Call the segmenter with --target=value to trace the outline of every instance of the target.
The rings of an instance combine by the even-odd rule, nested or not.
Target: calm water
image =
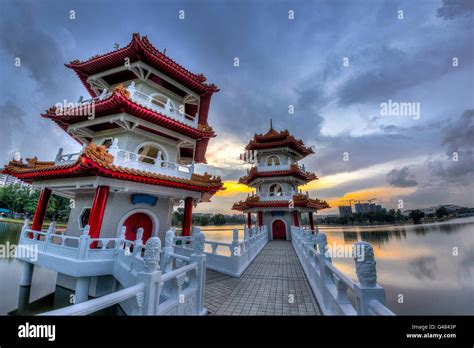
[[[363,227],[337,227],[321,226],[320,230],[327,233],[329,245],[333,243],[351,245],[358,240],[368,241],[373,245],[377,262],[378,282],[385,287],[388,307],[397,314],[474,314],[474,217],[423,225]],[[14,259],[0,259],[0,314],[4,314],[16,308],[20,271],[19,262]],[[48,270],[35,268],[31,293],[31,302],[54,291],[56,274]],[[202,228],[206,235],[206,239],[227,242],[232,241],[232,228],[243,229],[242,225],[236,226],[207,226]],[[0,222],[0,244],[4,244],[8,241],[16,244],[20,225],[4,224]],[[356,279],[353,260],[349,258],[334,258],[333,263],[352,278]],[[219,247],[219,253],[228,254],[227,250]],[[403,295],[403,303],[398,303],[399,295]],[[459,255],[453,255],[453,248],[457,248]],[[243,231],[239,232],[239,238],[243,239]]]

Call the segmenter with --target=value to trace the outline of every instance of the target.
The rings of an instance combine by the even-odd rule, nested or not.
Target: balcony
[[[274,164],[270,165],[266,163],[258,163],[256,168],[258,172],[263,172],[278,171],[289,170],[290,168],[292,163],[291,163],[288,161],[284,162],[279,163],[281,164]]]
[[[155,158],[128,151],[118,148],[116,138],[113,143],[107,151],[114,157],[113,164],[119,166],[154,173],[185,179],[191,179],[194,172],[194,164],[184,165]],[[75,163],[84,150],[84,146],[80,152],[68,154],[63,154],[63,148],[59,149],[55,159],[55,165],[63,165]]]
[[[285,200],[289,200],[293,199],[294,191],[293,193],[289,192],[285,192],[277,194],[271,193],[273,194],[271,194],[267,192],[262,192],[264,193],[260,193],[256,194],[260,197],[260,200],[265,201],[272,201],[279,200],[277,201]]]
[[[185,124],[192,127],[197,128],[198,124],[198,117],[195,115],[190,115],[184,112],[184,110],[180,110],[174,106],[168,97],[166,101],[161,100],[154,96],[146,94],[137,90],[133,81],[127,89],[130,93],[130,97],[132,101],[166,116],[170,118]]]
[[[112,145],[109,149],[109,153],[114,157],[113,164],[118,166],[155,173],[186,179],[191,179],[194,169],[194,164],[188,165],[183,165],[172,162],[165,161],[155,158],[142,155],[121,149],[116,148],[116,145]]]

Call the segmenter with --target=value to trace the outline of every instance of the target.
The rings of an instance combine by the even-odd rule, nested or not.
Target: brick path
[[[240,278],[234,278],[215,272],[207,270],[205,306],[208,310],[210,315],[322,315],[291,243],[287,241],[270,241],[255,259]]]

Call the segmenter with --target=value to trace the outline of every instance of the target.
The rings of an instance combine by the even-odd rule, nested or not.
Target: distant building
[[[4,174],[0,174],[0,187],[3,187],[11,185],[16,185],[27,186],[28,184],[15,177],[8,175]]]
[[[351,216],[352,214],[352,207],[350,206],[338,206],[340,216]]]
[[[368,203],[356,203],[355,206],[355,213],[367,213],[371,211],[370,204]]]

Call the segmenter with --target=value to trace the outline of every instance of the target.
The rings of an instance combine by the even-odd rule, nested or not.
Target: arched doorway
[[[142,227],[144,231],[143,234],[143,244],[146,244],[147,241],[151,236],[153,229],[153,222],[151,218],[145,213],[138,212],[131,215],[125,220],[123,224],[126,228],[125,239],[133,241],[136,239],[137,230]]]
[[[273,221],[272,225],[272,229],[273,239],[286,239],[286,227],[285,223],[281,220],[277,219],[278,220]]]

